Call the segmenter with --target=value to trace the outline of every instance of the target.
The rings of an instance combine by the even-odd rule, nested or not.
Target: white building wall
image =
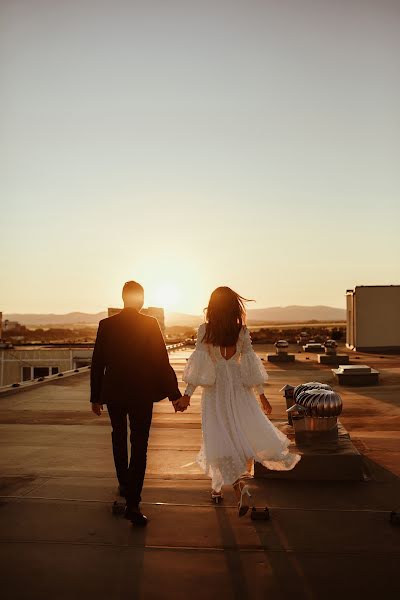
[[[93,348],[40,348],[18,349],[14,348],[10,350],[6,349],[0,349],[0,387],[15,383],[22,381],[23,368],[45,367],[50,368],[57,368],[59,372],[68,371],[84,364],[90,364],[93,352]]]
[[[358,349],[391,349],[400,348],[400,286],[357,286],[354,291],[353,300],[353,314],[348,326],[353,327],[354,335],[353,345]],[[348,334],[348,341],[351,341],[351,330]]]

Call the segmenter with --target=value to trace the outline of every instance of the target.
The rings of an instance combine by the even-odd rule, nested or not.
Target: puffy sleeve
[[[188,384],[185,391],[186,395],[191,396],[194,392],[197,386],[205,387],[214,385],[216,377],[215,365],[212,360],[206,344],[202,342],[205,331],[205,325],[201,324],[198,330],[196,346],[194,351],[189,358],[186,364],[182,377],[184,382]]]
[[[247,387],[255,387],[258,393],[261,394],[264,392],[263,384],[268,380],[268,375],[261,360],[254,350],[252,346],[249,330],[246,327],[244,334],[242,350],[240,360],[240,365],[241,377],[243,385]]]

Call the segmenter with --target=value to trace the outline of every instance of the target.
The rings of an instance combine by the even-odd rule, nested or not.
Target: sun
[[[162,284],[157,287],[152,295],[152,304],[163,308],[167,310],[176,310],[177,306],[177,302],[179,297],[179,293],[177,288],[172,284]]]

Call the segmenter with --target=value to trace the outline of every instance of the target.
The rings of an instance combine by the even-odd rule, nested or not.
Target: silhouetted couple
[[[105,403],[111,420],[113,453],[120,494],[126,498],[125,516],[135,525],[146,525],[148,519],[140,511],[141,494],[145,473],[148,438],[152,417],[153,403],[168,397],[176,412],[186,410],[190,404],[190,397],[198,386],[203,387],[202,406],[203,439],[197,462],[211,479],[211,498],[216,501],[222,499],[222,485],[233,485],[238,502],[238,513],[241,517],[247,513],[249,489],[244,479],[249,476],[247,467],[249,460],[256,460],[271,469],[286,470],[293,469],[301,457],[288,451],[289,440],[270,421],[267,416],[273,410],[262,388],[268,376],[260,359],[253,350],[249,332],[245,324],[245,299],[228,287],[219,287],[211,295],[206,314],[206,322],[199,327],[196,348],[189,359],[182,378],[187,384],[184,397],[180,393],[175,373],[170,365],[164,340],[156,318],[140,314],[144,301],[144,292],[141,284],[131,281],[124,284],[123,293],[124,309],[119,313],[100,322],[93,355],[91,371],[91,399],[93,412],[99,416]],[[128,464],[127,419],[130,423],[131,456]],[[259,393],[261,407],[257,400],[253,388]]]

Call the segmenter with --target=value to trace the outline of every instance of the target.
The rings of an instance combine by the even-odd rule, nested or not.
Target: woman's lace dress
[[[291,470],[300,459],[300,455],[288,453],[289,439],[274,426],[262,410],[252,388],[256,388],[259,394],[263,393],[263,385],[268,376],[260,359],[253,350],[248,329],[244,326],[239,335],[235,354],[228,360],[223,357],[219,347],[203,343],[205,323],[199,327],[196,347],[186,365],[182,379],[188,384],[185,393],[191,396],[198,385],[203,387],[202,400],[202,445],[196,461],[212,480],[212,488],[218,492],[224,484],[231,484],[247,472],[247,461],[252,458],[272,470]]]

